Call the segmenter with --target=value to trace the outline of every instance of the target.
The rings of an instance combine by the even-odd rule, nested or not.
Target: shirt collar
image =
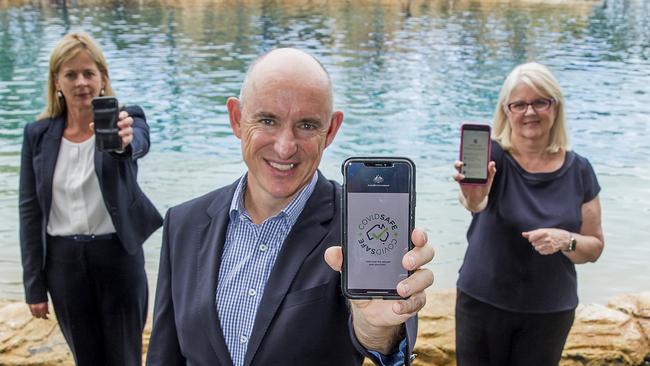
[[[318,171],[316,171],[308,185],[284,208],[277,214],[269,219],[281,217],[285,219],[291,228],[295,224],[307,201],[313,192],[318,179]],[[245,192],[247,188],[247,173],[243,173],[245,174],[241,177],[235,190],[229,212],[230,220],[235,223],[243,217],[245,217],[250,220],[248,213],[245,208],[243,201]]]

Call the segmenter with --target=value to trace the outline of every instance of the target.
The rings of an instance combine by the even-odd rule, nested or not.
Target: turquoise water
[[[140,183],[162,212],[169,207],[232,181],[243,172],[239,142],[230,132],[225,105],[226,97],[236,95],[248,64],[261,52],[280,46],[296,46],[314,53],[332,73],[336,107],[345,113],[344,125],[320,166],[328,177],[340,180],[340,163],[349,155],[400,155],[412,157],[417,166],[417,225],[426,228],[438,254],[431,267],[436,276],[435,288],[453,288],[466,245],[464,236],[470,217],[457,202],[457,185],[451,180],[452,164],[458,154],[459,125],[464,121],[490,122],[501,82],[514,65],[534,59],[551,67],[566,94],[570,135],[574,149],[590,159],[600,179],[606,249],[598,263],[579,266],[579,289],[582,302],[604,302],[617,293],[648,291],[650,188],[650,1],[573,2],[569,4],[509,3],[470,1],[335,2],[289,1],[204,2],[199,0],[180,5],[156,1],[95,1],[88,5],[57,5],[50,2],[0,2],[0,298],[22,299],[17,213],[17,192],[22,129],[44,106],[43,94],[49,53],[56,41],[69,30],[83,29],[98,39],[108,60],[113,85],[121,102],[143,105],[151,126],[152,149],[141,163]],[[158,230],[145,245],[150,284],[154,287],[161,236]]]

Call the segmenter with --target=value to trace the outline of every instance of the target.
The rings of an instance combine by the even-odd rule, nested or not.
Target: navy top
[[[600,190],[596,176],[588,160],[574,152],[568,150],[563,164],[557,171],[546,173],[530,173],[524,170],[509,153],[505,152],[497,142],[492,141],[492,160],[496,162],[497,170],[489,195],[487,207],[479,213],[474,214],[467,234],[468,246],[457,284],[459,290],[479,300],[505,310],[527,313],[549,313],[573,309],[578,305],[576,272],[574,264],[560,252],[549,255],[542,255],[536,252],[531,244],[521,234],[526,231],[542,228],[558,228],[578,233],[582,224],[581,209],[583,204],[595,198]]]

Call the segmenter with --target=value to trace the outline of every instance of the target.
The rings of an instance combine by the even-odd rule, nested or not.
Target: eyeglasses
[[[548,110],[555,101],[554,99],[539,98],[531,102],[519,101],[507,104],[507,107],[510,112],[517,113],[525,113],[530,105],[536,112],[540,111],[544,111]]]

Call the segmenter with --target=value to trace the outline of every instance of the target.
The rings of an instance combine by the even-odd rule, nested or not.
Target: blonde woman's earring
[[[64,97],[63,93],[59,90],[56,91],[56,96],[60,99],[62,99]]]
[[[104,96],[105,92],[104,88],[103,87],[100,91],[100,96]]]

